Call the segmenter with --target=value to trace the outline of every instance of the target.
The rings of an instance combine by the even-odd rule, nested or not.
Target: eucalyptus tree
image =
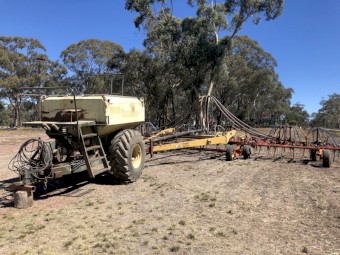
[[[258,43],[246,36],[235,36],[228,55],[223,62],[228,68],[228,73],[217,77],[216,82],[216,89],[215,93],[224,105],[242,120],[252,120],[255,122],[263,122],[264,119],[270,119],[272,115],[280,116],[286,113],[290,106],[290,100],[292,93],[292,89],[286,89],[279,81],[275,69],[277,64],[275,59],[268,52],[264,51]]]
[[[233,38],[242,27],[243,24],[250,18],[258,25],[262,16],[269,20],[274,19],[281,14],[283,7],[283,0],[264,0],[260,1],[250,0],[226,0],[222,1],[194,0],[188,0],[187,3],[191,6],[196,8],[196,17],[187,17],[183,19],[174,18],[172,1],[160,0],[126,0],[126,9],[139,13],[134,22],[137,27],[142,27],[147,30],[148,34],[147,42],[153,39],[153,46],[152,50],[156,48],[155,45],[164,49],[163,44],[167,39],[170,46],[174,42],[175,47],[164,48],[169,55],[174,51],[178,50],[177,55],[184,57],[186,59],[177,59],[184,62],[184,68],[188,69],[189,73],[194,73],[196,78],[193,79],[194,83],[209,83],[208,95],[210,95],[214,86],[215,78],[220,70],[221,61],[227,53],[228,46]],[[172,23],[171,30],[167,25]],[[154,36],[159,33],[161,36]],[[222,33],[224,37],[220,39]],[[152,52],[157,54],[157,50]],[[197,88],[198,84],[193,84]],[[168,35],[166,38],[164,34]]]
[[[196,17],[191,17],[179,18],[174,15],[175,11],[173,5],[173,1],[159,0],[126,0],[126,9],[137,13],[135,20],[136,27],[144,29],[147,33],[144,45],[153,58],[158,60],[165,66],[163,74],[163,81],[160,86],[166,86],[166,79],[171,78],[172,84],[172,91],[175,90],[176,94],[183,93],[190,95],[194,94],[196,99],[203,94],[212,94],[214,85],[219,78],[228,76],[228,67],[225,60],[229,53],[233,37],[237,34],[247,20],[251,19],[254,23],[258,24],[262,16],[268,20],[274,19],[281,14],[283,7],[283,0],[265,0],[261,1],[245,0],[226,0],[222,1],[192,0],[186,1],[189,5],[196,9]]]
[[[315,126],[323,126],[321,127],[340,129],[340,94],[336,93],[332,93],[334,94],[329,95],[328,99],[325,99],[320,102],[321,106],[317,113],[313,113],[313,118],[311,124]]]
[[[160,102],[164,95],[158,83],[161,73],[159,69],[159,66],[146,51],[142,51],[134,49],[125,55],[125,59],[124,64],[121,69],[125,76],[126,80],[125,93],[129,95],[139,96],[143,97],[145,101],[145,105],[148,110],[146,113],[146,117],[147,121],[154,120],[159,121],[162,114],[159,112],[161,111]],[[155,72],[157,75],[155,76]]]
[[[177,113],[175,107],[175,99],[180,93],[175,96],[173,90],[177,87],[174,82],[175,76],[173,80],[170,71],[166,69],[166,67],[160,59],[153,56],[149,52],[133,49],[125,55],[123,64],[120,70],[125,75],[125,82],[124,93],[130,95],[144,97],[145,101],[145,105],[147,109],[146,116],[147,121],[152,121],[155,125],[164,126],[173,119]]]
[[[309,116],[308,112],[303,108],[306,107],[302,104],[298,102],[291,106],[289,110],[286,114],[285,119],[286,124],[302,126],[306,126],[309,122]]]
[[[88,40],[83,40],[69,46],[61,52],[61,58],[64,64],[74,75],[72,80],[76,86],[75,90],[79,93],[97,93],[101,89],[100,86],[103,79],[100,75],[117,72],[124,54],[123,48],[119,45],[111,41],[94,39],[86,39]]]
[[[0,97],[8,102],[13,110],[14,114],[13,126],[17,126],[20,125],[21,119],[20,111],[23,101],[27,100],[34,101],[34,98],[20,96],[21,94],[28,93],[30,94],[39,92],[31,89],[27,90],[28,87],[49,86],[55,85],[66,73],[66,69],[57,62],[49,60],[45,53],[46,49],[38,40],[30,38],[0,36]]]

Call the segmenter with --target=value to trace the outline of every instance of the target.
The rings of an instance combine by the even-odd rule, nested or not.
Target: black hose
[[[257,138],[263,139],[268,138],[268,135],[262,133],[253,128],[239,119],[223,106],[215,97],[210,97],[213,99],[212,100],[222,113],[229,121],[233,123],[233,126],[242,130]]]
[[[9,163],[8,168],[13,171],[21,175],[27,172],[27,171],[37,179],[41,179],[50,178],[51,172],[46,176],[42,177],[44,178],[39,177],[39,173],[43,172],[47,169],[51,169],[52,167],[53,154],[52,149],[49,143],[43,141],[39,138],[40,139],[30,139],[23,143],[20,148],[18,152]]]

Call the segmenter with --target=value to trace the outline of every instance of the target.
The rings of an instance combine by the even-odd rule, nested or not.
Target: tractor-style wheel
[[[226,161],[232,161],[233,159],[233,147],[234,149],[233,145],[228,144],[226,147]]]
[[[250,158],[251,152],[251,147],[248,145],[244,145],[242,149],[242,154],[244,159],[246,159]]]
[[[322,159],[323,157],[323,167],[325,167],[329,168],[331,164],[330,155],[330,151],[328,150],[323,150]]]
[[[133,182],[137,180],[140,176],[144,167],[145,155],[145,145],[142,137],[140,133],[136,131],[132,130],[123,130],[117,134],[111,142],[111,145],[109,151],[109,157],[111,169],[110,171],[114,177],[122,181]]]

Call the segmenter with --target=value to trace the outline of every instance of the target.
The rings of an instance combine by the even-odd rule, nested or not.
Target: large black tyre
[[[233,145],[228,144],[226,147],[226,161],[232,161],[233,159]]]
[[[116,179],[123,181],[132,182],[136,181],[141,175],[144,167],[145,155],[145,145],[142,137],[140,133],[136,131],[127,129],[120,132],[112,139],[109,151],[109,157],[111,169],[110,171]]]
[[[242,154],[244,159],[246,159],[250,158],[251,152],[251,147],[248,145],[244,145],[242,149]]]
[[[323,160],[323,167],[325,167],[329,168],[331,164],[330,155],[330,151],[328,150],[323,150],[322,156]]]

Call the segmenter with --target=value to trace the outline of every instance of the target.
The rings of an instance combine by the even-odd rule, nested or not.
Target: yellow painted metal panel
[[[223,144],[227,144],[229,142],[230,138],[236,135],[236,130],[228,131],[225,135],[207,138],[192,140],[183,142],[173,143],[161,145],[154,146],[152,149],[153,152],[181,149],[190,148],[209,145]]]
[[[168,134],[173,133],[175,132],[175,128],[169,128],[165,129],[148,138],[148,139],[152,139],[160,136]]]

